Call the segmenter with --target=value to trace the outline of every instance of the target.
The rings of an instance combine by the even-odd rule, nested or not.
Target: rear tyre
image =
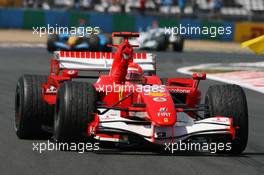
[[[90,35],[88,39],[89,46],[89,50],[92,51],[99,51],[99,46],[100,42],[99,38],[95,35]]]
[[[231,142],[231,151],[225,151],[224,153],[238,154],[242,153],[245,149],[247,145],[248,135],[248,115],[247,102],[245,94],[243,90],[240,86],[236,85],[213,85],[215,86],[210,86],[207,92],[205,99],[205,103],[208,107],[208,112],[204,114],[206,118],[215,116],[219,116],[232,117],[233,121],[233,126],[235,129],[235,138],[233,141],[230,137],[220,138],[216,140],[223,142]]]
[[[165,51],[168,47],[168,40],[166,36],[164,35],[162,35],[158,37],[157,40],[158,45],[157,48],[158,51]]]
[[[15,100],[15,129],[17,136],[21,139],[39,139],[46,138],[51,136],[51,134],[44,132],[41,128],[42,124],[48,125],[52,125],[51,123],[53,120],[53,107],[49,105],[42,100],[42,84],[47,82],[47,76],[37,75],[24,75],[19,78],[16,89]]]
[[[57,142],[81,142],[85,138],[84,135],[87,130],[87,123],[93,121],[93,114],[96,109],[96,92],[92,84],[88,83],[80,82],[64,82],[60,88],[57,95],[57,99],[55,111],[54,124],[54,140]]]
[[[107,40],[107,42],[105,46],[104,47],[103,51],[106,52],[112,52],[112,47],[108,47],[107,44],[112,44],[113,43],[111,34],[109,37],[109,35],[105,35],[105,36]]]
[[[58,35],[54,34],[52,36],[51,34],[48,38],[47,45],[47,50],[50,52],[56,51],[57,49],[54,43],[58,41],[59,40]]]
[[[173,50],[177,52],[182,52],[184,47],[184,39],[182,37],[178,36],[177,39],[173,44]]]

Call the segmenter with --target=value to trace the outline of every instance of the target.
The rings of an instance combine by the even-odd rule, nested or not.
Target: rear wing
[[[55,59],[59,61],[59,65],[60,69],[72,69],[88,71],[108,71],[111,69],[113,61],[114,55],[116,53],[106,52],[86,52],[66,51],[56,51],[55,53],[54,51]],[[156,66],[155,55],[151,53],[142,52],[144,53],[134,53],[133,55],[133,59],[135,63],[139,64],[142,68],[144,72],[151,72],[156,71]]]

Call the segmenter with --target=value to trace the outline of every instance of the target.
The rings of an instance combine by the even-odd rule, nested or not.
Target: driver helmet
[[[126,78],[127,81],[138,82],[142,82],[143,78],[143,71],[142,69],[138,64],[134,63],[130,63],[128,66]]]

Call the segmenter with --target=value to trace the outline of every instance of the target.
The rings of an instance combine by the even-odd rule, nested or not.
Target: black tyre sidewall
[[[177,52],[182,52],[184,47],[184,39],[180,37],[181,38],[177,38],[179,39],[174,43],[173,44],[173,50]]]
[[[91,83],[75,82],[64,82],[59,89],[57,96],[57,102],[55,110],[54,125],[54,140],[57,142],[79,142],[85,139],[84,134],[86,130],[87,123],[91,121],[89,117],[95,110],[95,106],[96,96],[95,90],[91,91],[93,87]]]
[[[240,86],[234,85],[214,85],[209,88],[205,98],[205,104],[208,105],[209,113],[205,114],[205,118],[211,117],[218,116],[232,117],[233,121],[233,126],[235,129],[235,140],[227,139],[225,140],[232,142],[232,150],[228,153],[238,154],[242,153],[246,147],[248,138],[248,115],[247,102],[245,94],[243,90]]]
[[[160,51],[165,51],[167,49],[168,45],[167,37],[164,35],[162,35],[157,38],[158,45],[157,50]]]
[[[15,98],[15,121],[14,123],[17,136],[22,139],[40,139],[48,137],[47,133],[42,131],[41,127],[43,123],[47,123],[45,117],[51,117],[52,111],[52,107],[50,107],[42,101],[41,94],[42,90],[41,85],[46,77],[47,76],[31,75],[24,75],[19,78],[16,89]]]

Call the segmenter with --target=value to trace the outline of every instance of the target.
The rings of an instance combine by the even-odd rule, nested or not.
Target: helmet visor
[[[129,81],[137,81],[142,80],[142,74],[141,74],[138,72],[133,71],[129,71],[126,76],[126,79]]]

